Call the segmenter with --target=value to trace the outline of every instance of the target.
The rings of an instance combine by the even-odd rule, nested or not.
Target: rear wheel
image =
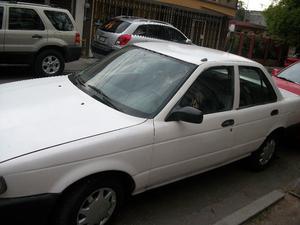
[[[45,50],[38,54],[35,61],[34,68],[34,72],[35,76],[40,77],[44,77],[61,75],[63,73],[65,64],[64,58],[60,52],[56,50]]]
[[[277,145],[277,139],[275,135],[272,135],[267,138],[260,148],[249,157],[249,162],[252,169],[259,171],[265,169],[270,163],[274,157],[276,151]]]
[[[119,210],[120,206],[124,199],[124,193],[122,185],[112,180],[105,180],[97,179],[93,178],[72,188],[63,198],[62,205],[58,211],[58,215],[55,222],[56,225],[104,225],[108,223]]]

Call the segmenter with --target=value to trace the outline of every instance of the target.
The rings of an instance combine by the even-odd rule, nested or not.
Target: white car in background
[[[203,172],[249,156],[250,165],[256,169],[263,169],[269,164],[275,152],[277,141],[286,128],[300,122],[300,97],[286,91],[280,91],[262,65],[241,57],[215,50],[175,43],[153,43],[147,42],[125,48],[110,55],[102,61],[75,75],[38,79],[0,85],[0,210],[9,221],[20,219],[21,215],[39,217],[35,210],[48,206],[42,214],[54,215],[55,225],[83,225],[106,224],[119,208],[126,195],[135,194]],[[17,219],[8,212],[19,210]]]

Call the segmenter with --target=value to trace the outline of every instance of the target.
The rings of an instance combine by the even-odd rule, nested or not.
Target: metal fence
[[[157,1],[135,0],[94,0],[93,5],[93,21],[99,20],[103,22],[113,17],[122,15],[125,16],[134,16],[164,21],[174,25],[189,37],[190,37],[194,44],[217,49],[222,49],[225,42],[228,24],[227,17],[225,16],[220,16],[204,11],[194,11],[183,8],[177,7],[174,5],[168,5],[162,4]],[[92,31],[94,35],[96,27],[93,27]]]

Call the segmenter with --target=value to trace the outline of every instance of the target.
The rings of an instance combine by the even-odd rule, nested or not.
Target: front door
[[[190,106],[201,110],[204,114],[204,118],[202,124],[195,124],[184,122],[167,122],[164,120],[154,120],[155,132],[152,170],[150,173],[150,186],[158,185],[165,183],[197,173],[219,165],[231,159],[238,157],[230,150],[233,146],[234,132],[233,128],[235,119],[233,107],[234,99],[234,66],[223,66],[221,67],[213,67],[208,69],[201,73],[194,83],[190,87],[175,107],[181,107]]]
[[[4,50],[6,53],[8,62],[23,63],[26,59],[30,60],[34,53],[37,52],[40,47],[44,45],[45,42],[47,42],[47,31],[41,18],[35,10],[30,8],[22,7],[8,7],[8,26],[6,30],[5,39],[5,46]]]

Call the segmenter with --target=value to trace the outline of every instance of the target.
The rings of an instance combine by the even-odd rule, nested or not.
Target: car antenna
[[[202,62],[207,62],[209,60],[206,58],[201,59]]]

